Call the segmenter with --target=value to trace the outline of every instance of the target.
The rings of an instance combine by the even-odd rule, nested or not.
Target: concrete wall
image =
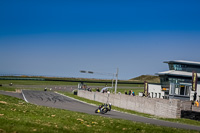
[[[132,96],[121,94],[111,94],[96,92],[92,92],[80,90],[78,90],[78,96],[86,98],[91,100],[98,101],[104,103],[108,102],[107,101],[113,105],[118,107],[132,110],[144,113],[151,114],[157,116],[168,118],[180,118],[181,113],[180,106],[180,100],[174,99],[167,100],[165,99],[149,98],[137,96]]]
[[[192,106],[190,105],[192,105],[191,101],[181,101],[181,105],[180,103],[181,107],[180,105],[181,110],[190,111],[192,110]]]

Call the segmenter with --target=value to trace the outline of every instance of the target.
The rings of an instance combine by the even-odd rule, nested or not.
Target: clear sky
[[[168,66],[162,61],[175,60],[187,60],[200,62],[200,0],[194,0],[125,0],[49,0],[0,0],[0,74],[21,74],[40,75],[53,76],[76,77],[99,78],[105,78],[110,79],[113,77],[94,74],[85,74],[78,72],[81,70],[88,70],[103,73],[116,73],[116,69],[119,68],[119,79],[128,79],[142,75],[150,74],[152,75],[158,72],[168,70]]]

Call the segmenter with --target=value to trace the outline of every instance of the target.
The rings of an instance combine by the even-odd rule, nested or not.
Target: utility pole
[[[117,67],[117,72],[115,76],[116,76],[115,89],[115,95],[117,91],[117,87],[118,75],[118,71],[119,71]]]

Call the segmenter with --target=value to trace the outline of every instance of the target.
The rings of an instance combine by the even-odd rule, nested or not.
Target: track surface
[[[1,91],[0,89],[0,94],[6,95],[18,98],[25,100],[24,99],[21,93],[11,92]]]
[[[39,105],[51,107],[56,108],[64,109],[74,111],[81,112],[94,115],[99,115],[107,117],[124,119],[133,121],[147,123],[156,125],[169,127],[186,129],[199,130],[200,132],[200,128],[199,126],[195,126],[183,124],[174,123],[160,120],[152,119],[144,117],[134,115],[130,114],[123,113],[115,111],[108,112],[107,114],[97,114],[94,112],[97,107],[97,106],[90,105],[73,99],[56,93],[48,91],[39,91],[23,90],[22,93],[22,95],[13,93],[9,94],[6,93],[5,95],[15,96],[15,97],[19,96],[20,99],[23,94],[24,98],[24,100],[26,100],[31,103]],[[2,94],[2,91],[0,91],[0,94]]]

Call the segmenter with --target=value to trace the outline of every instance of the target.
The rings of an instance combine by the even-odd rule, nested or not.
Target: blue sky
[[[99,78],[112,78],[112,77],[95,74],[92,75],[80,73],[79,70],[88,70],[96,72],[109,73],[115,73],[117,68],[119,68],[119,79],[129,79],[141,75],[150,74],[152,75],[161,71],[168,70],[168,66],[162,61],[173,60],[188,60],[200,62],[200,15],[199,0],[188,1],[180,0],[169,0],[165,1],[155,0],[144,0],[136,1],[120,0],[110,1],[100,0],[102,1],[59,0],[55,1],[51,0],[0,0],[0,44],[1,48],[0,57],[0,74],[19,74],[42,75],[53,76],[76,77]]]

